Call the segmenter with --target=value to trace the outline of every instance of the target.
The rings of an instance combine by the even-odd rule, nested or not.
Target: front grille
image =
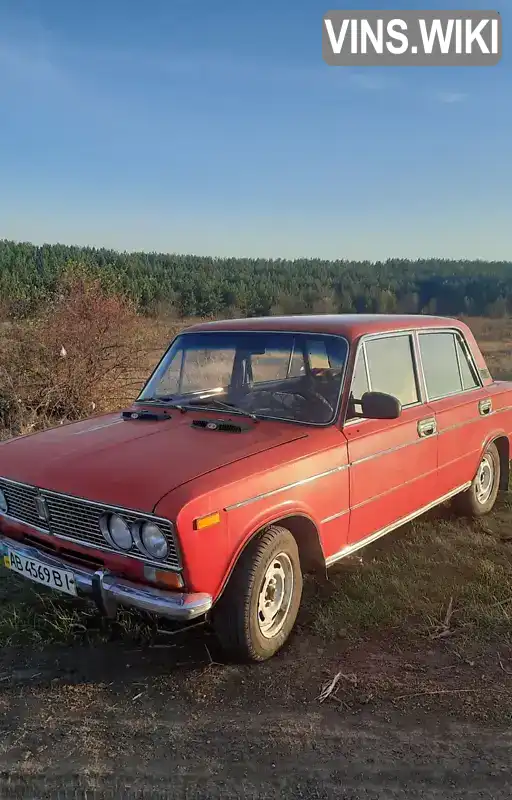
[[[16,519],[38,527],[47,529],[39,517],[35,502],[35,498],[38,493],[37,488],[9,482],[0,479],[0,487],[5,495],[9,511],[9,515]]]
[[[107,512],[119,513],[128,523],[155,518],[150,515],[120,508],[103,506],[82,499],[45,490],[39,490],[35,487],[13,482],[0,478],[0,487],[4,493],[8,504],[8,516],[18,521],[37,527],[61,538],[119,554],[121,551],[113,547],[104,539],[99,527],[99,518]],[[156,519],[157,524],[166,536],[168,542],[169,552],[165,562],[152,561],[149,557],[142,556],[134,545],[131,551],[124,554],[147,563],[161,564],[174,569],[181,569],[181,561],[177,543],[172,524],[166,520]],[[38,495],[46,500],[50,520],[46,522],[39,517],[35,501]]]

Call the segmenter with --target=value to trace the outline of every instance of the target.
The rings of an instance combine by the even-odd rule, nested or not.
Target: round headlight
[[[8,506],[6,498],[4,493],[0,488],[0,512],[3,513],[7,513],[8,509]]]
[[[156,524],[150,522],[146,522],[142,526],[140,533],[140,537],[144,548],[151,557],[161,560],[166,558],[168,551],[168,546],[167,539]]]
[[[121,550],[128,551],[133,547],[133,538],[128,524],[119,516],[114,514],[109,517],[107,522],[108,530],[113,543]]]

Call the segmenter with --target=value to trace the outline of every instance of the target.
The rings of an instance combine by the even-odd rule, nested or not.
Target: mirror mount
[[[353,417],[364,419],[396,419],[401,416],[402,406],[399,400],[395,397],[389,394],[381,392],[371,391],[363,394],[359,403],[362,409],[362,413],[355,413]]]

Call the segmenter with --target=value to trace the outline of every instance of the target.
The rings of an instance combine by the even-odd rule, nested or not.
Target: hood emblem
[[[215,430],[218,428],[218,424],[214,422],[209,422],[206,424],[206,428],[210,430]]]
[[[45,522],[49,522],[50,517],[47,502],[43,497],[39,495],[35,497],[35,503],[37,512],[40,519]]]

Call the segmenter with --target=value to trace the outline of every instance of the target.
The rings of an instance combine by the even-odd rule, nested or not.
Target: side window
[[[475,374],[474,368],[468,355],[459,338],[460,337],[456,337],[456,346],[459,359],[463,389],[465,390],[475,388],[479,386],[478,380]]]
[[[462,391],[462,384],[458,367],[455,337],[453,333],[447,332],[419,334],[420,349],[428,396],[431,400]]]
[[[311,369],[330,369],[330,364],[327,352],[325,342],[319,341],[309,340],[307,346],[308,353]]]
[[[297,343],[295,342],[292,355],[289,361],[289,365],[287,375],[288,378],[295,377],[299,377],[305,373],[304,362],[304,357],[301,349],[297,347]]]
[[[421,355],[429,399],[437,399],[469,389],[477,387],[479,384],[468,356],[458,337],[452,332],[420,333],[419,338]]]
[[[286,379],[290,362],[291,353],[291,349],[281,349],[279,350],[268,350],[263,354],[252,355],[251,360],[252,367],[253,383]]]
[[[419,396],[413,358],[412,339],[410,335],[399,335],[367,340],[365,345],[370,382],[372,391],[378,391],[390,394],[399,399],[403,406],[409,405],[419,401]]]

